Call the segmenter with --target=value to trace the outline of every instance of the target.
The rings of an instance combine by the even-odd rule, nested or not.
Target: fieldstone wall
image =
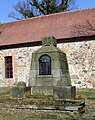
[[[66,53],[68,61],[69,66],[69,70],[72,83],[72,85],[74,85],[78,87],[87,88],[85,87],[90,88],[91,88],[95,87],[95,42],[94,40],[92,41],[76,42],[69,43],[59,44],[58,45],[59,48]]]
[[[0,86],[7,86],[16,85],[18,81],[24,81],[27,85],[29,84],[29,80],[30,64],[31,64],[32,52],[33,52],[39,48],[40,47],[22,47],[24,48],[19,48],[11,49],[1,50],[0,53]],[[13,60],[13,78],[7,79],[5,77],[5,59],[4,57],[6,56],[12,56]]]
[[[66,53],[68,61],[69,66],[69,70],[72,83],[72,85],[74,85],[78,87],[82,87],[87,88],[95,87],[95,42],[93,39],[92,41],[76,42],[66,43],[62,43],[57,45],[62,51]],[[27,86],[29,83],[29,76],[31,60],[32,56],[32,52],[33,52],[40,48],[42,46],[39,46],[35,47],[28,47],[18,48],[12,49],[0,50],[0,86],[3,86],[16,85],[18,81],[22,81],[26,82]],[[6,79],[5,76],[5,61],[4,57],[6,56],[12,56],[13,58],[13,76],[15,76],[11,79]]]

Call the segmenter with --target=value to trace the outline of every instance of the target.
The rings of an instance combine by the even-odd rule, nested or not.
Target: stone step
[[[0,108],[7,108],[22,109],[30,109],[45,110],[51,110],[49,109],[53,110],[57,110],[70,111],[83,111],[83,109],[84,105],[82,104],[83,102],[82,100],[79,100],[79,104],[77,99],[77,101],[75,100],[50,100],[46,99],[48,100],[42,99],[40,97],[40,99],[24,98],[17,98],[19,99],[15,98],[0,98]]]
[[[53,100],[53,96],[44,96],[46,95],[42,96],[43,95],[39,96],[32,96],[32,95],[28,98],[31,98],[33,100]]]

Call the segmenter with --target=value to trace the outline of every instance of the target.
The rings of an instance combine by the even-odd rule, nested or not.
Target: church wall
[[[87,88],[95,87],[95,41],[93,40],[91,41],[77,42],[65,43],[61,43],[57,45],[62,51],[66,53],[68,61],[69,66],[69,70],[72,83],[72,85],[74,85],[78,87],[89,87]],[[0,86],[7,86],[7,85],[11,86],[16,85],[18,81],[22,81],[26,82],[27,86],[29,83],[29,76],[31,60],[32,56],[32,52],[33,52],[41,47],[42,46],[38,46],[34,47],[28,47],[18,48],[10,49],[0,50]],[[4,57],[6,56],[12,56],[13,60],[13,78],[9,79],[10,78],[6,79],[5,76],[5,64]]]
[[[25,84],[28,84],[29,78],[30,64],[31,64],[32,52],[33,52],[39,48],[40,47],[24,47],[22,48],[18,48],[10,49],[0,50],[0,86],[9,86],[16,85],[18,81],[23,81],[27,83]],[[3,58],[7,56],[12,56],[13,70],[13,78],[6,78],[5,75],[5,58]]]
[[[72,83],[72,85],[74,85],[78,87],[88,88],[92,88],[95,87],[95,42],[94,40],[92,41],[76,42],[69,43],[59,44],[58,45],[59,48],[66,53],[68,61],[69,66],[69,70]]]

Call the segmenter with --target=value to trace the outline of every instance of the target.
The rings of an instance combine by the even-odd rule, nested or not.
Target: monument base
[[[75,99],[76,97],[76,87],[74,86],[64,86],[62,87],[54,87],[53,90],[53,97],[56,99]]]
[[[63,87],[59,86],[53,86],[55,87],[51,86],[32,86],[31,89],[31,95],[37,95],[35,96],[39,95],[37,96],[42,95],[44,96],[45,95],[49,96],[47,95],[51,95],[54,99],[72,99],[76,98],[76,87],[74,86],[61,86]]]
[[[31,95],[39,95],[37,96],[42,95],[49,95],[53,96],[53,87],[51,86],[32,86],[31,89]]]
[[[18,87],[14,87],[10,89],[10,103],[15,103],[13,104],[9,107],[14,107],[15,109],[15,105],[17,110],[17,108],[20,109],[27,109],[27,108],[31,109],[44,110],[56,110],[69,111],[73,111],[84,112],[84,110],[85,100],[82,98],[76,98],[76,87],[74,86],[53,86],[55,87],[49,86],[48,87],[42,86],[27,87],[25,86],[16,86]],[[13,98],[15,98],[15,102],[14,100]],[[30,92],[31,90],[32,92]],[[31,93],[31,95],[29,94]],[[20,103],[19,101],[20,99]]]

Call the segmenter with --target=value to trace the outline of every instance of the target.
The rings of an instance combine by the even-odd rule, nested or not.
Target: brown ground
[[[51,110],[53,111],[49,110],[38,110],[22,109],[4,109],[0,108],[0,120],[95,120],[95,89],[78,89],[77,94],[78,95],[82,95],[80,96],[85,97],[86,100],[85,113],[81,114],[77,112],[68,112]],[[6,88],[0,88],[1,97],[3,97],[6,91],[8,91],[8,89]]]

